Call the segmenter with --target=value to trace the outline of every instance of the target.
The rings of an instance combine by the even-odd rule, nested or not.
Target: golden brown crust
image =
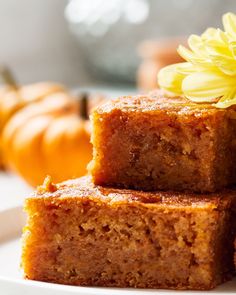
[[[182,96],[177,96],[162,90],[155,90],[145,95],[129,96],[125,96],[114,99],[102,105],[96,109],[97,113],[108,113],[118,109],[123,112],[131,112],[129,111],[138,112],[141,110],[143,112],[157,112],[165,110],[170,114],[174,114],[179,113],[183,115],[186,114],[193,114],[197,116],[201,114],[212,112],[225,112],[225,109],[217,109],[213,104],[209,103],[197,103],[193,102]]]
[[[56,185],[56,186],[52,183],[48,183],[48,178],[46,178],[46,185],[43,185],[40,189],[35,192],[29,200],[33,198],[52,198],[56,200],[57,198],[62,199],[70,199],[74,197],[89,198],[96,199],[100,202],[110,203],[114,204],[123,202],[127,203],[132,202],[137,202],[145,204],[166,205],[170,205],[177,208],[183,206],[197,209],[207,206],[213,208],[217,208],[230,202],[228,201],[236,196],[236,191],[232,189],[227,189],[219,193],[203,194],[200,195],[192,193],[176,192],[171,191],[167,192],[162,191],[150,192],[140,191],[128,189],[123,189],[99,186],[96,186],[92,181],[91,175],[79,178],[69,180]],[[51,189],[52,185],[54,189]]]

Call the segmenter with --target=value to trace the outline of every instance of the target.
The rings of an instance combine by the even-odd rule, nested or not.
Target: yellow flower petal
[[[229,47],[229,43],[225,43],[220,40],[215,39],[205,40],[205,50],[210,54],[227,55],[231,57],[233,57],[233,55]]]
[[[177,51],[182,58],[189,62],[193,62],[191,61],[194,60],[198,58],[191,50],[181,45],[177,48]]]
[[[174,93],[178,95],[180,95],[182,92],[181,85],[182,87],[182,82],[185,76],[177,71],[177,65],[179,64],[174,64],[169,66],[168,66],[161,69],[158,74],[158,83],[161,88]]]
[[[212,55],[210,56],[212,61],[223,73],[227,75],[232,76],[236,75],[236,59],[235,61],[232,57],[220,55]]]
[[[207,53],[205,49],[204,43],[201,37],[196,35],[191,35],[188,39],[188,44],[191,50],[200,57],[208,58]]]
[[[208,53],[209,57],[214,65],[219,68],[222,72],[228,75],[235,75],[236,73],[236,61],[230,48],[229,47],[229,43],[226,43],[221,40],[217,39],[211,39],[205,41],[205,46],[206,50]]]
[[[182,58],[189,62],[191,62],[191,60],[192,60],[196,57],[194,53],[192,51],[181,45],[179,45],[179,48],[178,46],[177,51]]]
[[[181,45],[180,45],[177,50],[180,56],[188,62],[193,63],[195,65],[204,65],[209,66],[211,61],[201,56],[196,54],[187,48]]]
[[[212,28],[208,28],[201,36],[201,37],[203,41],[216,40],[224,43],[227,44],[229,39],[228,38],[226,34],[226,33],[219,29]]]
[[[230,41],[229,44],[229,48],[231,52],[234,59],[236,59],[236,40],[234,41]]]
[[[228,44],[229,40],[229,39],[226,34],[226,33],[219,29],[216,29],[217,33],[217,37],[216,35],[217,39],[218,39],[225,43],[226,44]]]
[[[212,102],[217,98],[222,96],[226,93],[230,91],[234,85],[235,88],[236,81],[235,77],[231,77],[218,72],[214,72],[208,71],[210,72],[204,72],[194,73],[189,75],[183,80],[182,85],[182,89],[185,96],[189,99],[193,101],[200,102]]]
[[[189,75],[187,74],[193,73],[201,69],[189,62],[184,62],[182,63],[176,64],[176,66],[175,70],[179,73],[185,75]]]
[[[236,38],[236,15],[232,13],[227,13],[225,14],[224,14],[222,19],[223,21],[224,30],[225,30],[228,35],[232,38]]]
[[[215,107],[220,108],[227,108],[231,106],[236,104],[236,88],[234,88],[232,89],[221,98],[220,99],[216,104],[214,104]]]
[[[227,101],[222,102],[220,101],[213,105],[216,107],[219,108],[227,108],[233,105],[236,105],[236,96],[235,98],[227,100]]]
[[[204,40],[202,41],[207,40],[212,38],[216,38],[214,37],[218,34],[216,33],[217,29],[211,27],[207,29],[202,33],[201,38]]]
[[[211,71],[219,71],[217,67],[215,65],[211,64],[203,65],[203,66],[199,64],[196,65],[189,62],[184,62],[182,63],[178,63],[180,64],[176,65],[176,71],[182,74],[187,75],[191,74],[192,73],[206,71],[206,70]]]

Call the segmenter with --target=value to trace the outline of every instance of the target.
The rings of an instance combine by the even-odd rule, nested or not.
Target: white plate
[[[158,295],[167,294],[176,294],[180,295],[185,294],[205,294],[206,292],[192,291],[176,291],[164,290],[130,289],[104,288],[81,287],[77,287],[62,285],[45,283],[27,280],[23,280],[20,268],[20,246],[21,248],[20,237],[22,228],[25,222],[25,217],[20,206],[0,212],[0,229],[1,227],[0,236],[0,294],[3,295],[46,295],[65,295],[69,294],[88,295],[135,295],[133,294],[142,295],[158,294]],[[225,294],[236,293],[236,280],[235,280],[222,285],[214,290],[208,292],[212,294]]]

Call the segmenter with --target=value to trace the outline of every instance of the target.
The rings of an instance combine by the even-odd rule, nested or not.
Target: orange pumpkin
[[[64,87],[58,84],[47,82],[42,82],[20,87],[18,89],[14,89],[8,86],[4,87],[0,90],[0,126],[4,125],[11,116],[17,111],[23,107],[33,102],[38,101],[43,99],[49,95],[60,92],[65,92]]]
[[[2,87],[0,90],[0,166],[3,166],[4,159],[2,158],[1,145],[1,134],[3,129],[5,125],[16,112],[33,102],[39,101],[45,99],[53,93],[65,93],[64,87],[60,85],[55,83],[45,82],[37,83],[16,88],[9,86]]]
[[[79,116],[79,108],[78,103],[74,100],[69,100],[66,94],[55,94],[41,101],[35,102],[16,113],[6,125],[4,129],[2,138],[4,155],[9,166],[16,171],[30,184],[34,186],[41,184],[47,174],[51,175],[55,182],[59,182],[69,178],[73,178],[81,176],[86,173],[86,167],[92,156],[92,146],[90,142],[90,122]],[[101,100],[100,97],[97,102]]]

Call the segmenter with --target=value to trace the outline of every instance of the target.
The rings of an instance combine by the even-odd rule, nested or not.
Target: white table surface
[[[15,175],[4,172],[0,172],[0,211],[11,208],[12,207],[18,206],[23,204],[24,199],[29,196],[33,189],[25,183],[22,179]]]

